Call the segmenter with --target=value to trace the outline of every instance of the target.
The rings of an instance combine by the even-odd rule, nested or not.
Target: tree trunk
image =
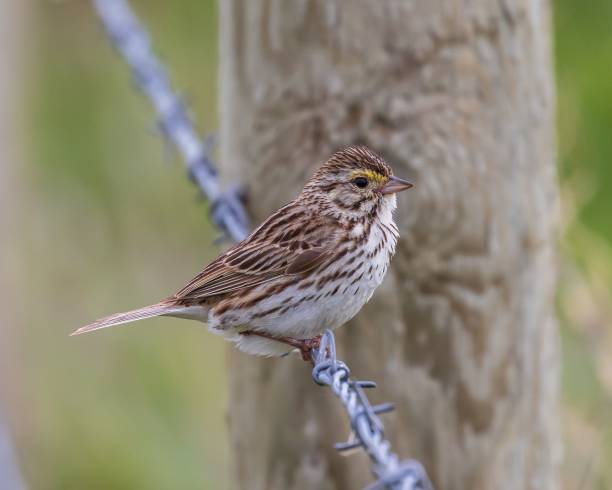
[[[247,184],[251,193],[250,209],[256,223],[296,195],[310,173],[336,149],[354,143],[364,143],[386,158],[398,174],[416,182],[414,189],[400,196],[397,216],[401,237],[387,280],[355,320],[338,332],[340,354],[356,375],[380,382],[374,399],[396,403],[398,411],[385,417],[387,433],[399,455],[421,460],[438,489],[558,489],[559,435],[557,416],[559,345],[553,305],[555,274],[554,228],[558,203],[554,146],[554,89],[552,80],[550,6],[546,0],[467,1],[441,2],[417,1],[224,0],[221,4],[221,156],[225,178]],[[228,363],[230,388],[229,417],[235,486],[240,489],[355,489],[372,480],[364,455],[341,458],[331,444],[348,436],[347,422],[331,392],[313,385],[308,366],[296,358],[277,360],[255,359],[231,350]]]

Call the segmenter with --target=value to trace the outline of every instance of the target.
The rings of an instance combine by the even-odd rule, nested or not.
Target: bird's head
[[[333,154],[331,158],[320,167],[307,184],[304,190],[305,194],[318,200],[320,204],[326,203],[338,214],[350,217],[358,217],[372,212],[381,208],[381,204],[395,208],[395,194],[413,186],[410,182],[394,176],[391,167],[379,156],[364,146],[351,146]]]

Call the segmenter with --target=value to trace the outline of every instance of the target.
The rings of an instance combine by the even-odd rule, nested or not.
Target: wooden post
[[[400,455],[421,460],[439,489],[557,489],[560,442],[557,417],[559,346],[553,303],[555,280],[554,229],[559,204],[555,167],[554,103],[549,2],[543,0],[490,2],[486,0],[445,2],[419,1],[224,0],[221,5],[221,156],[225,178],[247,184],[251,193],[250,209],[257,223],[296,194],[311,172],[336,149],[352,143],[364,143],[387,158],[397,174],[415,181],[415,189],[400,196],[397,214],[401,238],[388,278],[356,320],[338,332],[341,356],[357,376],[375,379],[381,385],[375,397],[398,404],[397,413],[385,417],[387,433]],[[346,437],[349,429],[332,394],[312,384],[308,366],[297,359],[259,360],[230,350],[228,365],[230,384],[229,419],[236,489],[357,489],[372,479],[364,456],[340,457],[331,444]]]

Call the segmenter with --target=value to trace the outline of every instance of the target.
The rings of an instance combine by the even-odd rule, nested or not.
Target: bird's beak
[[[382,186],[379,190],[382,194],[393,194],[413,187],[413,184],[403,179],[399,178],[393,175],[386,184]]]

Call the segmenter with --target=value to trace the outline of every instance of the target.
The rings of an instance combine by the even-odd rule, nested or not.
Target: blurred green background
[[[3,232],[7,289],[0,302],[7,303],[3,320],[2,396],[26,479],[31,489],[227,489],[227,446],[224,413],[226,395],[222,339],[204,333],[198,325],[169,319],[155,320],[123,329],[117,334],[67,338],[68,332],[97,316],[151,302],[177,289],[217,252],[206,208],[187,179],[181,162],[159,138],[150,106],[134,89],[128,70],[110,47],[87,0],[31,0],[21,13],[26,34],[17,50],[24,61],[20,82],[19,109],[23,160],[5,188],[14,189],[9,214],[14,227]],[[554,2],[558,91],[559,171],[563,196],[564,235],[561,240],[559,305],[563,343],[563,425],[566,444],[563,482],[566,488],[612,488],[612,310],[609,299],[612,276],[612,179],[612,6],[611,0],[561,0]],[[151,29],[157,51],[168,64],[174,84],[185,92],[203,135],[216,127],[217,3],[200,0],[141,0],[132,2]]]

